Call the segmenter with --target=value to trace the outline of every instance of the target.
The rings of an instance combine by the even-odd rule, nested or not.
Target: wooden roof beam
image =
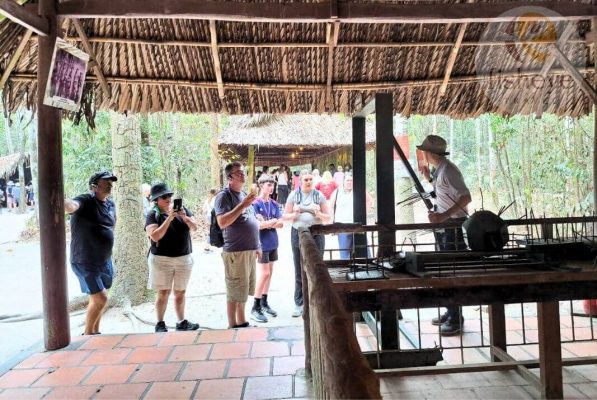
[[[334,91],[360,91],[393,90],[401,88],[441,85],[443,78],[432,78],[430,79],[418,79],[399,81],[337,83],[332,85]],[[225,82],[224,88],[230,90],[247,90],[293,92],[304,92],[325,91],[326,84],[275,83]],[[178,79],[145,78],[113,77],[107,76],[106,81],[115,84],[134,84],[139,85],[192,87],[206,89],[217,89],[217,82],[209,81],[194,81]],[[462,84],[509,78],[532,77],[538,76],[540,70],[530,70],[528,71],[516,71],[501,73],[471,75],[452,77],[449,84]],[[372,99],[358,112],[352,116],[357,117],[365,117],[373,112],[375,108],[375,101]],[[37,80],[36,74],[24,73],[16,73],[11,75],[11,80],[32,82]],[[568,71],[564,69],[554,69],[549,71],[549,75],[568,75]],[[590,73],[594,72],[594,66],[577,68],[579,73]],[[91,76],[87,76],[86,81],[94,82],[98,78]]]
[[[559,38],[557,39],[556,44],[560,47],[569,39],[572,34],[577,29],[576,24],[572,23],[567,24]],[[556,59],[554,54],[550,53],[544,63],[541,70],[541,75],[545,78],[553,65]]]
[[[30,38],[33,32],[32,30],[28,29],[25,33],[20,42],[15,52],[9,61],[6,68],[3,72],[0,78],[0,90],[2,90],[11,73],[16,65]]]
[[[509,15],[507,12],[519,7],[536,7],[550,10],[550,20],[575,20],[588,19],[597,15],[597,5],[565,1],[515,1],[504,3],[433,4],[422,8],[420,4],[377,4],[373,8],[371,4],[351,3],[336,3],[332,1],[323,3],[250,3],[219,1],[175,0],[130,0],[125,2],[98,0],[70,0],[57,4],[58,16],[74,18],[172,18],[239,21],[300,22],[324,22],[338,20],[342,22],[363,23],[436,23],[497,22],[541,20],[546,19],[538,13],[528,13],[524,16]],[[338,14],[335,19],[334,13]]]
[[[552,53],[555,57],[588,97],[590,98],[594,105],[597,104],[597,93],[595,90],[580,73],[576,68],[568,59],[558,46],[554,44],[550,46],[553,52]]]
[[[45,19],[27,9],[13,0],[0,0],[0,14],[5,16],[20,25],[36,33],[41,36],[47,36],[49,32],[49,22]]]
[[[211,49],[214,67],[218,90],[218,92],[220,99],[224,99],[225,95],[224,87],[219,56],[217,37],[216,25],[216,21],[210,19],[209,23],[210,31],[210,35]]]
[[[464,23],[460,25],[457,35],[455,43],[452,49],[448,59],[444,76],[444,79],[440,87],[439,92],[440,97],[444,95],[446,91],[451,74],[460,49],[462,44],[465,32],[468,24]]]
[[[103,91],[104,91],[107,97],[110,104],[112,104],[112,98],[110,90],[107,82],[96,57],[89,41],[80,21],[77,19],[72,19],[71,21],[77,32],[82,42],[84,48],[87,53],[90,57],[92,61],[90,64],[91,65]]]
[[[340,23],[336,21],[335,23],[328,23],[327,28],[328,59],[327,66],[327,71],[326,90],[325,99],[326,111],[331,112],[333,100],[332,97],[333,65],[334,65],[334,50],[338,43]]]
[[[166,40],[136,39],[112,37],[88,37],[89,43],[112,43],[157,46],[211,47],[211,42],[204,42],[185,40]],[[443,47],[454,46],[454,42],[343,42],[336,45],[337,48],[357,48],[361,47],[372,48],[392,48],[415,47]],[[277,42],[248,43],[238,42],[218,42],[218,48],[327,48],[329,44],[320,42],[304,42],[300,43],[296,42],[289,43]],[[462,41],[461,47],[470,46],[474,47],[487,46],[540,45],[547,45],[557,42],[551,39],[537,38],[537,39],[505,41],[494,40],[490,41]],[[591,40],[591,36],[587,34],[584,39],[576,38],[567,40],[564,44],[586,44]],[[68,36],[64,40],[73,41],[82,41],[78,36]],[[37,40],[35,35],[29,40]]]

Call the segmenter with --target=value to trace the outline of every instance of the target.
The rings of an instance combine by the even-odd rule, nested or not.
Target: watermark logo
[[[559,62],[554,62],[553,45],[557,45],[566,55],[570,46],[565,44],[572,40],[579,40],[575,21],[564,21],[558,13],[543,7],[516,7],[501,15],[508,22],[488,23],[475,50],[475,74],[481,78],[480,87],[490,103],[504,107],[514,107],[525,99],[541,100],[544,93],[550,93],[554,90],[568,90],[574,83],[568,75],[542,74],[546,70],[561,69]],[[586,58],[583,57],[584,66],[586,66]],[[574,65],[579,66],[577,61]]]

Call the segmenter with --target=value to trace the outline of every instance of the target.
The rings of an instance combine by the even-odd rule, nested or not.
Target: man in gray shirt
[[[467,207],[472,199],[459,168],[444,156],[449,154],[446,150],[447,146],[446,142],[442,137],[435,135],[428,135],[417,148],[423,152],[428,165],[423,165],[419,167],[426,179],[433,184],[436,195],[436,209],[428,214],[430,223],[438,223],[455,219],[464,219],[467,215]],[[464,320],[459,306],[449,306],[445,314],[432,320],[432,324],[440,326],[440,335],[454,335],[460,333]],[[458,227],[434,232],[436,241],[440,250],[463,250],[467,248],[464,241],[462,228]],[[428,166],[434,167],[435,171],[432,175]]]
[[[242,191],[245,181],[243,166],[240,162],[232,162],[225,167],[225,175],[228,181],[228,187],[221,191],[216,195],[214,207],[218,224],[223,231],[224,243],[222,255],[225,267],[225,274],[227,293],[227,313],[229,328],[240,328],[249,326],[245,316],[245,304],[249,295],[254,293],[256,278],[256,260],[261,257],[261,248],[259,236],[259,227],[252,204],[256,198],[257,192],[246,194]]]

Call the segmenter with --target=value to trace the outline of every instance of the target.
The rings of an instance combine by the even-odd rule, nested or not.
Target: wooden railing
[[[305,352],[306,373],[313,383],[313,398],[341,399],[345,398],[380,399],[379,380],[363,356],[357,341],[350,315],[346,312],[338,295],[333,291],[331,279],[317,247],[308,229],[299,231],[301,255],[303,260],[303,287],[304,305],[303,314],[305,334]]]

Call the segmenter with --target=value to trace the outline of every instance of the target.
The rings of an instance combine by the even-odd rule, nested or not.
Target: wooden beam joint
[[[0,0],[0,14],[5,16],[20,25],[36,33],[41,36],[47,36],[49,33],[49,21],[30,11],[21,5],[12,0]]]

